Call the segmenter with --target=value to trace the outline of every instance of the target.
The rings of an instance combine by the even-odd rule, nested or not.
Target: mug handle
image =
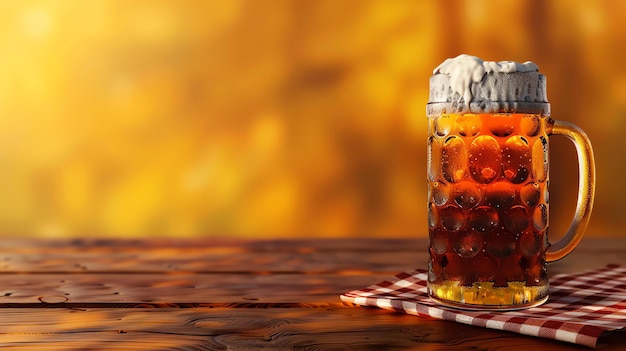
[[[558,260],[569,254],[578,244],[581,240],[590,219],[593,204],[595,189],[595,163],[591,144],[587,136],[582,129],[572,123],[561,121],[554,121],[547,129],[548,135],[564,135],[575,144],[578,160],[579,178],[577,204],[574,216],[569,228],[564,236],[554,244],[550,244],[546,252],[546,261],[550,262]]]

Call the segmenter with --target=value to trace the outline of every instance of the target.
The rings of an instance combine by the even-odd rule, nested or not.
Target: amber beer
[[[430,263],[429,286],[432,296],[446,300],[469,304],[504,305],[514,304],[521,305],[534,301],[541,301],[548,296],[545,250],[548,206],[547,183],[548,179],[546,117],[536,114],[444,114],[431,120],[430,126],[428,175],[429,187],[429,211]]]
[[[573,124],[550,119],[550,106],[546,97],[546,80],[532,61],[521,64],[512,61],[486,62],[472,56],[463,55],[447,60],[435,70],[430,80],[430,93],[427,111],[429,126],[428,149],[428,203],[429,255],[428,293],[436,302],[454,307],[477,309],[515,309],[539,305],[548,299],[547,263],[564,257],[574,249],[582,237],[590,216],[594,193],[595,171],[591,146],[584,132]],[[549,139],[550,135],[565,135],[575,143],[579,164],[579,178],[578,199],[575,216],[567,233],[553,245],[548,243],[548,217]]]

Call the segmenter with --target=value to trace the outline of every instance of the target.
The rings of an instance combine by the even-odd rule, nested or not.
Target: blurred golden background
[[[625,187],[620,186],[625,159],[620,140],[626,112],[626,24],[626,3],[607,1],[362,1],[283,0],[173,1],[22,0],[0,2],[0,235],[42,237],[236,236],[241,237],[426,237],[426,127],[425,106],[428,96],[428,77],[442,60],[465,52],[489,60],[533,60],[547,77],[553,118],[572,121],[585,129],[594,144],[598,176],[596,203],[588,236],[621,236],[626,222]],[[553,136],[551,140],[551,233],[556,236],[568,227],[575,201],[577,167],[573,146]]]

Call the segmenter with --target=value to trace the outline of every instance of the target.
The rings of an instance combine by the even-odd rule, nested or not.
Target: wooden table
[[[12,350],[271,350],[528,350],[539,349],[560,350],[587,350],[574,345],[498,331],[344,304],[339,299],[339,294],[384,280],[401,271],[426,267],[426,240],[339,239],[325,240],[271,240],[249,241],[223,240],[159,240],[141,240],[5,241],[0,252],[0,346]],[[573,254],[549,266],[551,274],[578,271],[611,263],[626,264],[626,240],[611,239],[597,240],[585,239]],[[625,338],[611,341],[602,350],[625,350]]]

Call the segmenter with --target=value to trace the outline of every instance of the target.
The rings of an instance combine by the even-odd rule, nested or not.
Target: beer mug
[[[546,97],[546,79],[532,62],[518,63],[510,61],[492,62],[462,54],[441,64],[430,78],[430,94],[427,109],[429,127],[428,146],[428,196],[429,254],[428,292],[431,298],[444,305],[469,309],[516,309],[540,305],[548,299],[547,263],[562,258],[571,252],[579,242],[589,221],[594,195],[595,169],[591,144],[583,131],[571,123],[550,119],[550,106]],[[578,199],[573,221],[566,234],[553,245],[548,242],[549,139],[550,135],[565,135],[576,145],[579,167]]]

